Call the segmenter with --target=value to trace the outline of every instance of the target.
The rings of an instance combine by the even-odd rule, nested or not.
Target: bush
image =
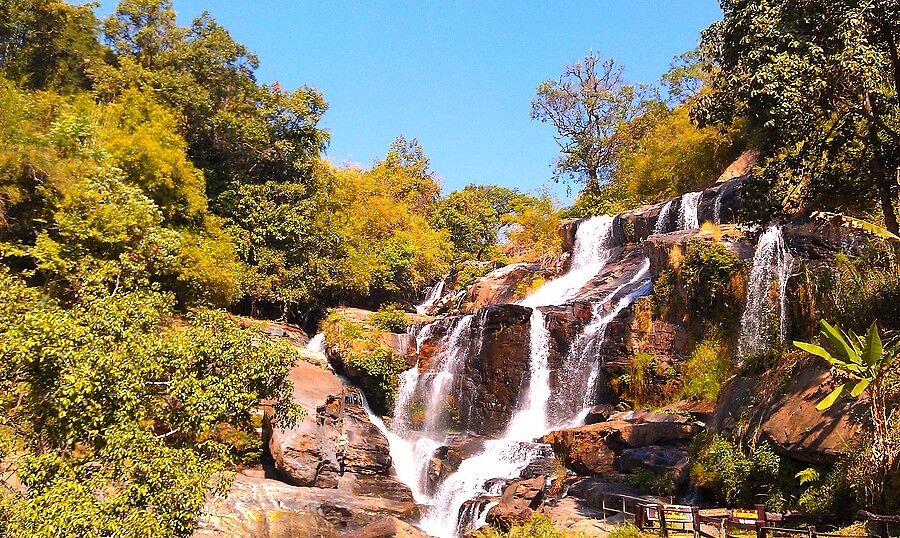
[[[744,264],[738,256],[719,243],[711,243],[703,241],[690,241],[681,265],[680,274],[688,301],[690,312],[710,321],[732,322],[740,318],[741,303],[743,299],[742,286],[737,285],[736,279],[745,269]]]
[[[733,362],[726,347],[718,335],[713,335],[697,343],[682,369],[682,377],[685,381],[682,390],[682,395],[687,398],[692,398],[715,402],[723,383],[732,375]]]
[[[341,359],[344,373],[361,388],[373,410],[381,414],[386,414],[392,409],[398,385],[398,375],[407,368],[405,360],[390,349],[379,342],[379,330],[362,326],[348,319],[338,311],[332,309],[320,327],[320,331],[324,333],[326,341],[337,353]]]
[[[659,496],[672,497],[676,494],[677,488],[672,473],[658,473],[646,468],[638,468],[627,477],[628,484],[638,489],[643,494],[657,495]]]
[[[370,323],[377,328],[383,331],[395,333],[401,333],[405,331],[407,324],[406,315],[402,308],[396,304],[389,304],[381,307],[370,319]]]
[[[513,526],[508,532],[504,532],[491,528],[477,531],[474,535],[475,538],[567,538],[567,534],[555,528],[552,521],[548,517],[541,514],[534,514],[528,521],[520,525]]]
[[[698,449],[690,471],[691,478],[697,485],[708,492],[718,501],[733,505],[751,505],[755,503],[757,494],[765,494],[767,498],[767,505],[770,509],[779,510],[786,508],[785,501],[796,488],[797,482],[792,471],[773,450],[769,444],[763,443],[747,451],[718,434],[698,437]]]

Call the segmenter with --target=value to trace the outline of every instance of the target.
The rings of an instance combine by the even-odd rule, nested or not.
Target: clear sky
[[[547,186],[561,199],[566,198],[566,187],[551,183],[551,167],[557,153],[552,127],[530,119],[530,102],[539,83],[558,76],[564,66],[595,50],[624,63],[629,80],[655,83],[676,55],[696,47],[700,31],[722,16],[716,0],[594,0],[542,2],[411,1],[187,0],[173,0],[182,26],[205,9],[260,58],[259,79],[263,82],[279,81],[286,89],[309,83],[321,90],[330,105],[323,124],[333,134],[327,157],[335,163],[353,162],[368,166],[384,153],[397,134],[420,140],[447,192],[470,183],[496,183],[531,191]],[[109,13],[116,2],[103,0],[102,13]]]

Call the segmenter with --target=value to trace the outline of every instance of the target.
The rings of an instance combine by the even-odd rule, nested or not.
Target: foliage
[[[513,203],[520,195],[513,190],[492,185],[467,185],[464,189],[452,192],[438,203],[431,220],[436,227],[447,229],[450,234],[450,239],[462,260],[490,260],[496,258],[501,230],[510,224],[507,217],[514,211]]]
[[[397,390],[399,374],[407,369],[406,361],[380,342],[380,332],[377,328],[363,326],[349,319],[338,310],[332,310],[322,322],[319,330],[325,334],[326,342],[335,350],[342,361],[346,375],[362,388],[370,405],[376,413],[387,414],[392,409]]]
[[[626,477],[629,484],[637,489],[643,494],[655,495],[667,497],[673,497],[678,489],[671,473],[659,473],[647,468],[642,467],[635,470]]]
[[[402,308],[396,304],[389,304],[383,306],[375,313],[371,317],[370,322],[377,328],[383,331],[397,333],[402,333],[406,330],[407,324],[406,314]]]
[[[466,288],[482,277],[489,273],[493,270],[493,264],[465,263],[457,272],[455,276],[455,283],[454,290],[460,290]]]
[[[739,319],[740,300],[742,299],[740,287],[736,285],[735,279],[746,269],[739,257],[722,244],[703,241],[690,241],[687,246],[679,275],[688,298],[687,305],[691,313],[699,316],[703,319],[724,321]]]
[[[552,123],[558,133],[556,140],[562,152],[554,168],[555,177],[572,177],[584,182],[588,191],[597,194],[600,186],[608,177],[618,155],[622,141],[620,134],[621,127],[641,114],[648,108],[652,92],[645,86],[624,84],[623,67],[611,59],[603,60],[599,54],[590,54],[583,59],[566,67],[558,80],[550,80],[541,84],[532,103],[532,118]]]
[[[559,233],[560,219],[554,202],[547,194],[536,197],[529,197],[521,196],[512,201],[513,211],[504,219],[510,226],[506,234],[507,240],[503,250],[504,255],[510,263],[540,261],[547,264],[558,256],[562,245],[562,239]]]
[[[74,6],[60,0],[18,0],[0,5],[0,68],[5,76],[30,89],[50,89],[66,91],[76,91],[91,86],[88,71],[92,64],[100,63],[105,60],[106,50],[96,39],[99,23],[93,12],[93,5]]]
[[[641,538],[648,535],[632,523],[627,521],[616,525],[615,525],[608,535],[609,538]]]
[[[733,373],[734,364],[726,346],[718,334],[712,334],[695,345],[682,370],[682,376],[685,380],[682,390],[682,395],[687,398],[692,398],[715,402],[721,388],[725,382]]]
[[[754,210],[751,215],[763,221],[782,211],[812,208],[836,209],[864,215],[878,201],[885,228],[896,234],[898,229],[894,206],[897,194],[895,172],[898,162],[900,74],[896,42],[900,8],[897,1],[873,2],[819,0],[804,2],[784,0],[729,0],[722,2],[724,18],[702,33],[701,56],[717,68],[710,73],[710,91],[698,99],[691,113],[701,124],[734,125],[741,120],[754,135],[762,152],[761,168],[745,192],[745,207]]]
[[[690,472],[693,481],[720,502],[724,502],[731,506],[754,505],[756,493],[765,493],[772,504],[771,509],[782,510],[785,483],[793,481],[793,473],[788,474],[784,462],[776,455],[768,444],[763,443],[746,452],[738,446],[718,435],[714,434],[699,438],[699,445]]]
[[[541,514],[534,514],[528,521],[522,524],[512,526],[507,532],[501,532],[489,527],[475,532],[474,536],[477,538],[567,538],[567,534],[556,529],[553,524],[552,520],[546,516]]]
[[[877,320],[884,329],[900,329],[900,270],[895,251],[875,241],[868,243],[861,255],[851,258],[839,253],[830,266],[817,271],[811,279],[814,284],[817,316],[831,320],[838,325],[858,331],[864,331],[869,320]]]
[[[873,490],[867,495],[869,503],[877,507],[885,505],[887,492],[885,486],[887,476],[894,468],[900,453],[900,447],[895,436],[896,425],[893,411],[889,405],[890,389],[888,385],[888,375],[892,364],[900,353],[900,344],[896,343],[884,347],[876,323],[873,322],[865,336],[859,335],[852,331],[844,332],[821,320],[821,339],[828,347],[802,342],[794,342],[795,346],[825,360],[839,376],[839,385],[817,405],[817,410],[829,409],[843,394],[855,398],[865,394],[868,401],[873,429],[873,443],[871,449],[871,456],[877,476],[885,479],[875,481]]]
[[[291,401],[292,389],[287,374],[297,357],[288,346],[270,343],[261,333],[239,329],[221,313],[200,311],[190,317],[186,326],[165,324],[171,313],[171,297],[144,291],[123,292],[113,295],[86,296],[69,308],[2,271],[2,330],[0,337],[0,406],[4,411],[3,427],[10,427],[22,441],[22,452],[16,455],[18,475],[29,491],[11,502],[9,534],[52,537],[60,533],[100,536],[133,521],[133,536],[151,534],[163,536],[187,536],[210,488],[222,490],[212,479],[227,463],[253,456],[241,452],[261,447],[231,443],[240,437],[219,435],[223,426],[255,438],[255,414],[264,399],[273,402],[275,421],[290,426],[300,415]]]

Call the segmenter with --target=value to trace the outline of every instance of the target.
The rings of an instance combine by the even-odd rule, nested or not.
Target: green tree
[[[88,72],[91,67],[105,62],[107,51],[97,40],[99,22],[94,14],[92,5],[75,6],[59,0],[10,0],[0,5],[0,67],[7,77],[32,89],[52,89],[72,92],[88,88],[90,84]]]
[[[621,138],[619,134],[621,127],[644,112],[655,93],[645,86],[625,84],[623,77],[623,67],[611,59],[603,60],[599,54],[594,53],[567,67],[559,79],[546,81],[538,87],[536,97],[532,102],[532,118],[551,123],[557,131],[556,139],[562,153],[555,166],[555,177],[573,177],[585,182],[587,191],[597,193],[602,182],[607,180],[619,153]]]
[[[896,43],[900,19],[900,3],[892,0],[819,0],[800,2],[785,0],[722,0],[724,19],[703,32],[701,51],[710,64],[717,67],[711,74],[711,92],[699,98],[692,112],[703,125],[731,125],[740,118],[757,138],[764,158],[761,174],[746,188],[750,204],[759,219],[769,219],[773,213],[819,207],[852,210],[864,213],[877,200],[886,227],[894,233],[899,232],[895,207],[897,191],[896,170],[900,160],[900,63]]]
[[[513,210],[513,202],[519,195],[512,189],[491,185],[467,185],[464,189],[452,192],[438,203],[431,221],[435,226],[449,231],[450,238],[462,258],[480,260],[493,259],[499,254],[496,250],[502,229],[508,225],[506,218]]]

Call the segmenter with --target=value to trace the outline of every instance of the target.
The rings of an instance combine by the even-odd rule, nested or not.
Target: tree
[[[619,128],[643,113],[653,92],[645,86],[624,84],[623,67],[611,59],[605,60],[597,53],[587,56],[582,60],[566,67],[560,79],[543,82],[537,89],[537,96],[532,102],[532,118],[552,123],[557,131],[556,139],[562,153],[555,166],[556,178],[567,176],[585,181],[587,190],[595,193],[599,191],[600,184],[607,179],[618,155],[620,143]]]
[[[502,229],[510,223],[504,219],[512,212],[514,199],[520,196],[514,190],[492,185],[467,185],[464,189],[452,192],[438,203],[431,221],[435,226],[449,231],[451,240],[462,258],[478,260],[494,259],[499,253],[494,251],[499,242]]]
[[[874,428],[871,455],[877,474],[873,501],[880,503],[884,502],[885,479],[896,463],[900,450],[896,440],[895,409],[890,409],[888,400],[890,392],[889,377],[890,369],[900,353],[900,343],[884,347],[876,323],[872,324],[864,337],[851,331],[847,333],[839,330],[823,320],[821,324],[821,338],[830,349],[806,342],[793,342],[796,347],[824,359],[842,379],[841,383],[816,406],[821,411],[827,409],[845,395],[856,398],[864,394],[868,397],[870,416]]]
[[[93,67],[106,61],[107,50],[97,40],[99,22],[94,14],[92,5],[75,6],[59,0],[10,0],[0,4],[0,67],[7,77],[32,89],[53,89],[73,92],[90,87],[88,71]]]
[[[773,213],[814,208],[854,210],[865,214],[873,201],[878,201],[886,229],[898,233],[895,205],[897,193],[896,171],[900,160],[900,63],[896,46],[900,27],[900,3],[895,0],[815,0],[800,2],[789,0],[722,0],[724,19],[703,32],[701,50],[704,58],[716,68],[710,74],[712,92],[697,99],[692,114],[703,125],[730,125],[740,118],[759,141],[763,159],[761,172],[745,190],[760,220],[771,218]]]

